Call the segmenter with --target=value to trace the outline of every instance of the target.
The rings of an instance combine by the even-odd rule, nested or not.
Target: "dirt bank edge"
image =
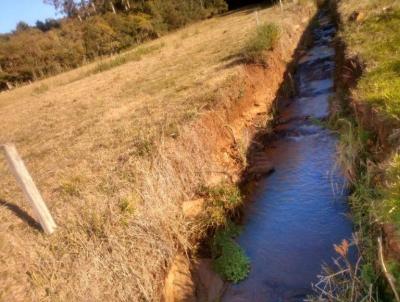
[[[387,263],[397,263],[400,259],[400,239],[397,228],[394,224],[384,220],[371,210],[362,209],[351,201],[356,193],[358,184],[364,181],[361,176],[373,175],[366,188],[372,192],[373,203],[379,202],[379,191],[385,184],[385,173],[390,165],[390,160],[398,150],[399,144],[394,138],[398,132],[400,125],[399,121],[384,114],[357,96],[358,82],[367,68],[366,63],[358,56],[351,51],[342,35],[345,25],[350,22],[363,22],[362,18],[358,18],[359,12],[354,11],[355,18],[345,18],[340,12],[337,1],[329,1],[332,12],[336,20],[339,33],[336,43],[336,77],[335,81],[336,95],[333,105],[333,124],[340,120],[344,120],[360,130],[353,129],[354,132],[361,131],[371,134],[372,139],[368,140],[364,146],[364,155],[357,154],[357,165],[344,164],[344,168],[350,180],[352,192],[350,196],[350,204],[352,208],[352,215],[357,218],[355,222],[358,241],[365,267],[373,267],[379,279],[373,286],[381,297],[391,297],[392,291],[387,279],[392,279],[390,271],[385,273],[378,255],[379,250],[378,241],[379,237],[383,238],[383,250],[384,258]],[[339,148],[339,157],[344,155],[343,149]],[[364,207],[375,207],[369,204]]]

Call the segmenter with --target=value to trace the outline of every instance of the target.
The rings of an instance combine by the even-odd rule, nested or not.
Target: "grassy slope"
[[[397,124],[400,117],[400,53],[399,49],[400,41],[400,1],[390,0],[351,0],[339,2],[339,12],[342,18],[342,24],[341,37],[347,45],[347,55],[356,57],[361,61],[365,68],[356,88],[352,91],[354,100],[369,106],[381,117],[381,121],[392,121],[392,125]],[[385,162],[374,168],[369,160],[376,160],[373,152],[368,154],[367,149],[371,149],[371,135],[358,127],[353,131],[348,131],[342,144],[343,154],[354,164],[358,163],[360,170],[353,173],[355,189],[351,199],[355,208],[355,219],[365,230],[364,242],[371,250],[372,254],[368,255],[364,272],[368,280],[368,266],[375,266],[376,252],[375,247],[377,234],[369,227],[370,223],[381,225],[390,224],[394,225],[398,232],[400,228],[400,158],[396,150],[398,145],[395,138],[392,142],[392,153],[384,154]],[[389,266],[396,277],[400,277],[398,268],[399,264],[393,259]],[[355,11],[359,14],[357,20],[352,21]],[[400,286],[400,278],[397,278],[397,286]],[[378,151],[380,147],[378,146],[372,150]],[[371,124],[372,127],[380,126]],[[399,235],[393,234],[399,239]]]
[[[398,48],[400,44],[400,2],[393,0],[384,0],[382,1],[342,1],[340,7],[344,20],[351,18],[350,15],[354,12],[360,12],[360,22],[346,22],[343,34],[344,39],[349,47],[350,53],[359,57],[366,66],[366,70],[359,84],[358,94],[359,98],[377,108],[384,114],[392,118],[400,119],[400,53]]]
[[[0,142],[15,142],[60,227],[53,236],[48,237],[27,224],[21,211],[31,213],[13,179],[9,174],[4,161],[0,159],[0,198],[2,206],[0,210],[0,300],[26,301],[43,299],[47,301],[157,300],[165,270],[178,248],[189,248],[187,222],[180,213],[180,201],[193,197],[193,190],[205,181],[206,173],[214,167],[205,140],[196,139],[190,131],[182,130],[181,125],[188,124],[219,99],[238,96],[224,95],[222,88],[233,84],[244,72],[243,66],[236,63],[236,54],[242,49],[247,38],[255,30],[255,18],[252,10],[245,10],[195,24],[142,46],[118,57],[89,65],[0,95]],[[295,46],[291,37],[304,26],[303,18],[308,15],[302,8],[289,5],[283,15],[277,7],[260,10],[260,19],[278,24],[286,40],[279,46],[287,52]],[[170,143],[177,136],[184,137],[178,144]]]

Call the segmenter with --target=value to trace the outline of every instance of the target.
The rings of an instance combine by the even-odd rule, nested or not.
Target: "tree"
[[[78,4],[73,0],[44,0],[44,3],[49,4],[54,6],[56,10],[67,15],[69,17],[74,17],[78,15]]]
[[[16,32],[20,32],[28,30],[30,27],[26,22],[20,21],[16,26]]]
[[[60,23],[58,20],[52,19],[46,19],[45,22],[38,20],[36,23],[36,27],[39,29],[44,32],[48,31],[54,28],[60,28]]]

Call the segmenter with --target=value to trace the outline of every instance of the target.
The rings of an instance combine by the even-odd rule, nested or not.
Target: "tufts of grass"
[[[202,187],[200,190],[199,195],[205,197],[208,202],[207,203],[206,212],[207,210],[206,220],[205,224],[212,227],[218,227],[225,226],[229,224],[229,216],[241,205],[243,201],[239,190],[236,185],[224,183],[213,187]]]
[[[393,157],[388,161],[385,171],[384,182],[379,188],[380,201],[377,207],[377,212],[378,216],[381,221],[387,221],[396,225],[398,230],[400,227],[400,155],[396,152]]]
[[[336,267],[323,267],[323,272],[319,277],[319,281],[314,287],[317,297],[309,297],[308,301],[340,301],[380,301],[384,293],[382,289],[383,280],[376,260],[378,251],[377,242],[379,235],[379,228],[376,209],[380,199],[380,194],[376,182],[379,170],[374,161],[374,152],[377,140],[374,134],[362,128],[352,116],[344,101],[347,97],[338,93],[337,97],[342,101],[340,110],[329,121],[326,126],[339,133],[339,139],[337,157],[337,163],[343,171],[349,183],[350,189],[350,195],[348,201],[351,207],[352,219],[356,229],[356,237],[353,244],[357,246],[359,259],[356,264],[348,260],[347,252],[348,246],[346,242],[335,248],[340,257],[335,261]]]
[[[131,52],[125,54],[119,55],[116,58],[98,63],[93,69],[88,71],[87,75],[95,74],[103,72],[130,62],[137,61],[141,60],[143,56],[153,53],[156,51],[161,49],[164,45],[162,42],[161,44],[150,46],[144,47],[146,46],[139,47],[135,50]]]
[[[348,53],[359,58],[365,67],[354,93],[359,102],[364,102],[379,112],[381,116],[391,120],[400,120],[400,53],[397,48],[400,43],[400,2],[391,0],[363,0],[357,1],[351,0],[339,3],[338,7],[343,23],[341,36],[346,44]],[[380,146],[374,141],[372,136],[364,131],[354,122],[348,122],[348,127],[341,127],[341,146],[339,152],[342,164],[352,183],[352,192],[350,199],[354,220],[359,229],[360,237],[364,256],[361,274],[364,280],[372,280],[369,276],[380,271],[376,266],[376,257],[377,253],[376,240],[383,225],[394,226],[398,233],[400,229],[400,156],[397,149],[393,149],[391,153],[385,155],[384,162],[375,156],[375,152],[367,152],[368,149],[380,151]],[[389,263],[390,270],[399,286],[398,262]],[[351,21],[350,16],[355,13],[361,17],[357,20]],[[386,291],[382,281],[380,294]],[[379,160],[379,165],[374,163]],[[370,125],[374,127],[379,125]]]
[[[152,154],[153,154],[155,148],[154,141],[152,138],[148,138],[138,137],[133,143],[134,149],[132,153],[133,154],[139,157],[142,157],[149,156]]]
[[[119,206],[121,213],[129,215],[131,215],[135,213],[135,209],[138,203],[138,198],[137,194],[131,194],[131,195],[124,197],[119,200]]]
[[[400,53],[397,48],[400,44],[400,7],[389,7],[389,9],[381,9],[374,11],[361,23],[355,23],[347,26],[344,34],[344,38],[351,48],[360,56],[362,60],[367,66],[366,70],[359,83],[357,91],[361,100],[369,103],[378,109],[389,117],[400,118]],[[375,4],[383,8],[383,5]]]
[[[42,94],[48,91],[49,90],[49,86],[46,84],[43,83],[37,86],[33,89],[33,94],[38,95]]]
[[[355,264],[350,259],[348,252],[351,245],[347,240],[343,240],[340,245],[334,245],[335,250],[339,256],[334,260],[335,268],[324,266],[322,273],[318,277],[318,282],[312,286],[317,295],[318,296],[310,296],[304,301],[311,302],[334,301],[358,302],[363,301],[376,302],[381,301],[372,290],[372,284],[376,284],[377,276],[374,272],[370,264],[363,264],[363,259],[361,256]]]
[[[93,69],[88,72],[89,76],[91,74],[95,74],[103,72],[124,64],[128,62],[128,56],[124,55],[126,56],[119,56],[113,59],[106,61],[101,62],[96,65]],[[130,56],[130,61],[138,61],[140,60],[140,56]]]
[[[359,126],[357,124],[354,120],[346,118],[338,118],[332,126],[340,133],[340,140],[338,154],[338,162],[342,168],[344,167],[346,178],[354,185],[360,177],[365,167],[365,162],[369,155],[367,147],[374,139],[373,135]]]
[[[242,203],[242,198],[238,187],[232,184],[225,183],[212,187],[201,187],[199,194],[206,198],[207,202],[205,220],[204,224],[209,227],[217,229],[211,243],[211,248],[214,270],[226,280],[236,283],[246,278],[250,270],[250,262],[243,250],[233,239],[240,234],[241,228],[233,223],[230,218],[234,212]]]
[[[377,141],[372,133],[365,130],[354,120],[350,117],[342,117],[337,119],[335,123],[331,124],[340,134],[340,139],[338,149],[338,162],[343,169],[351,186],[351,193],[348,200],[352,210],[352,217],[357,230],[357,243],[359,247],[360,262],[357,267],[349,265],[344,269],[339,267],[340,274],[327,268],[324,273],[322,283],[327,282],[331,285],[337,299],[345,301],[360,301],[353,297],[368,297],[369,301],[374,301],[370,293],[373,293],[377,300],[391,299],[391,293],[387,289],[386,283],[381,273],[382,268],[376,262],[378,252],[377,239],[381,234],[381,225],[389,222],[395,225],[399,230],[400,222],[400,213],[399,209],[400,203],[400,156],[396,152],[384,165],[376,165],[374,151],[377,145]],[[397,271],[398,263],[388,260],[389,272],[394,276],[396,284],[400,284],[400,280]],[[352,287],[356,283],[356,288]]]
[[[63,194],[69,197],[80,197],[81,193],[81,189],[80,188],[82,184],[82,180],[81,177],[78,176],[74,176],[62,182],[60,186],[60,189]]]
[[[249,39],[246,44],[242,52],[242,56],[246,61],[256,63],[264,63],[264,55],[265,51],[269,51],[274,49],[279,38],[279,29],[277,25],[273,23],[266,23],[257,27],[256,30]]]
[[[250,269],[250,261],[243,250],[234,240],[240,233],[241,229],[230,221],[225,228],[217,231],[214,237],[212,246],[213,264],[215,271],[228,281],[236,283],[244,279],[248,276]]]

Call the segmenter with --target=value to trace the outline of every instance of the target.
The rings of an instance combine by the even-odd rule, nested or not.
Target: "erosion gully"
[[[294,80],[298,88],[297,96],[282,106],[274,132],[276,138],[270,142],[264,154],[273,164],[275,172],[260,181],[252,193],[252,197],[245,214],[245,227],[238,240],[251,260],[251,271],[248,278],[238,284],[230,284],[223,295],[222,301],[266,301],[270,302],[293,301],[303,301],[312,291],[312,283],[316,282],[323,264],[332,265],[332,259],[336,257],[333,245],[340,244],[342,240],[351,238],[352,225],[347,215],[348,209],[346,202],[347,196],[344,177],[336,163],[336,149],[337,139],[331,131],[319,125],[314,121],[327,119],[330,109],[330,97],[333,93],[334,86],[335,52],[332,41],[336,31],[328,10],[322,8],[316,17],[317,21],[312,30],[314,44],[297,62]]]

